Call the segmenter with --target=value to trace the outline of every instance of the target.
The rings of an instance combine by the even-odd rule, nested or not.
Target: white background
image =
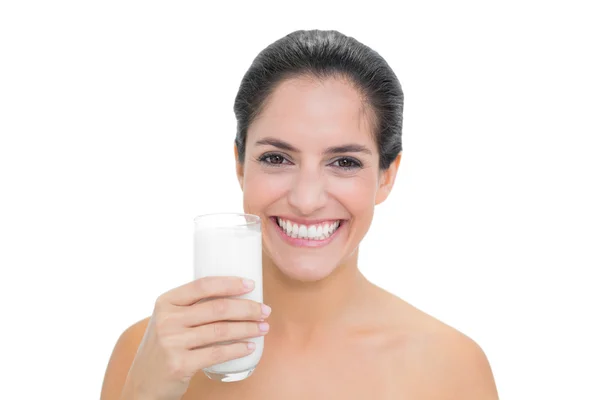
[[[361,248],[360,267],[371,280],[475,339],[488,354],[502,399],[600,399],[598,279],[593,277],[599,266],[599,105],[598,17],[589,1],[500,1],[425,1],[381,3],[373,0],[354,4],[343,2],[246,2],[242,4],[204,5],[197,1],[38,1],[3,1],[0,6],[0,336],[0,398],[25,398],[98,399],[105,367],[116,340],[126,327],[150,314],[157,295],[192,279],[192,218],[200,213],[241,210],[241,193],[235,179],[232,147],[235,130],[233,101],[242,77],[259,50],[295,29],[336,29],[361,41],[382,54],[396,72],[405,90],[404,152],[396,187],[387,202],[377,208],[374,223]]]

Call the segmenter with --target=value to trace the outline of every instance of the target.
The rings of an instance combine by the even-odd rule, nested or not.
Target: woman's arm
[[[422,354],[427,359],[425,372],[430,375],[432,384],[436,399],[453,400],[498,400],[498,395],[496,385],[488,359],[479,345],[470,338],[457,331],[453,331],[438,335],[428,343],[427,348]]]
[[[498,395],[496,386],[492,371],[486,355],[479,345],[469,338],[463,336],[462,338],[456,340],[452,349],[453,357],[456,361],[455,366],[452,370],[452,385],[458,396],[448,398],[459,398],[465,400],[498,400]]]
[[[149,318],[147,318],[134,324],[123,332],[116,343],[105,373],[101,394],[101,400],[121,400],[122,393],[128,373],[147,327]]]

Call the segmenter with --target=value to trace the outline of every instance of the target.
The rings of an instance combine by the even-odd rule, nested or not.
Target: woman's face
[[[244,212],[261,216],[263,223],[263,245],[265,253],[284,274],[293,279],[303,281],[316,281],[324,278],[353,256],[371,223],[375,206],[386,198],[393,184],[400,158],[386,171],[380,173],[377,146],[372,133],[372,120],[357,91],[344,80],[331,78],[321,81],[303,77],[286,80],[277,86],[260,114],[249,127],[244,165],[237,164],[238,177],[243,190]]]

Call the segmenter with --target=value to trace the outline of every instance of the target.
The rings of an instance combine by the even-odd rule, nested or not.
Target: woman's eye
[[[351,158],[344,157],[339,159],[335,161],[334,162],[333,164],[343,169],[351,169],[360,168],[362,165],[358,161]]]
[[[259,161],[268,165],[278,165],[283,164],[287,160],[282,155],[276,154],[265,154],[259,158]]]
[[[272,156],[268,156],[264,159],[268,162],[272,164],[279,164],[283,163],[283,157],[278,155],[274,155]]]

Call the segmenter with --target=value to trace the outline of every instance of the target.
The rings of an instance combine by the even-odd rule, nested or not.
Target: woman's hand
[[[269,328],[267,322],[262,322],[270,313],[270,308],[254,301],[242,299],[224,298],[230,296],[237,296],[250,292],[254,286],[253,282],[234,277],[206,277],[189,283],[165,293],[158,298],[147,328],[126,380],[123,392],[122,399],[137,398],[157,400],[179,400],[185,393],[191,379],[195,373],[204,368],[248,355],[254,350],[254,343],[243,340],[265,335]],[[224,345],[219,343],[233,341],[234,343]]]

